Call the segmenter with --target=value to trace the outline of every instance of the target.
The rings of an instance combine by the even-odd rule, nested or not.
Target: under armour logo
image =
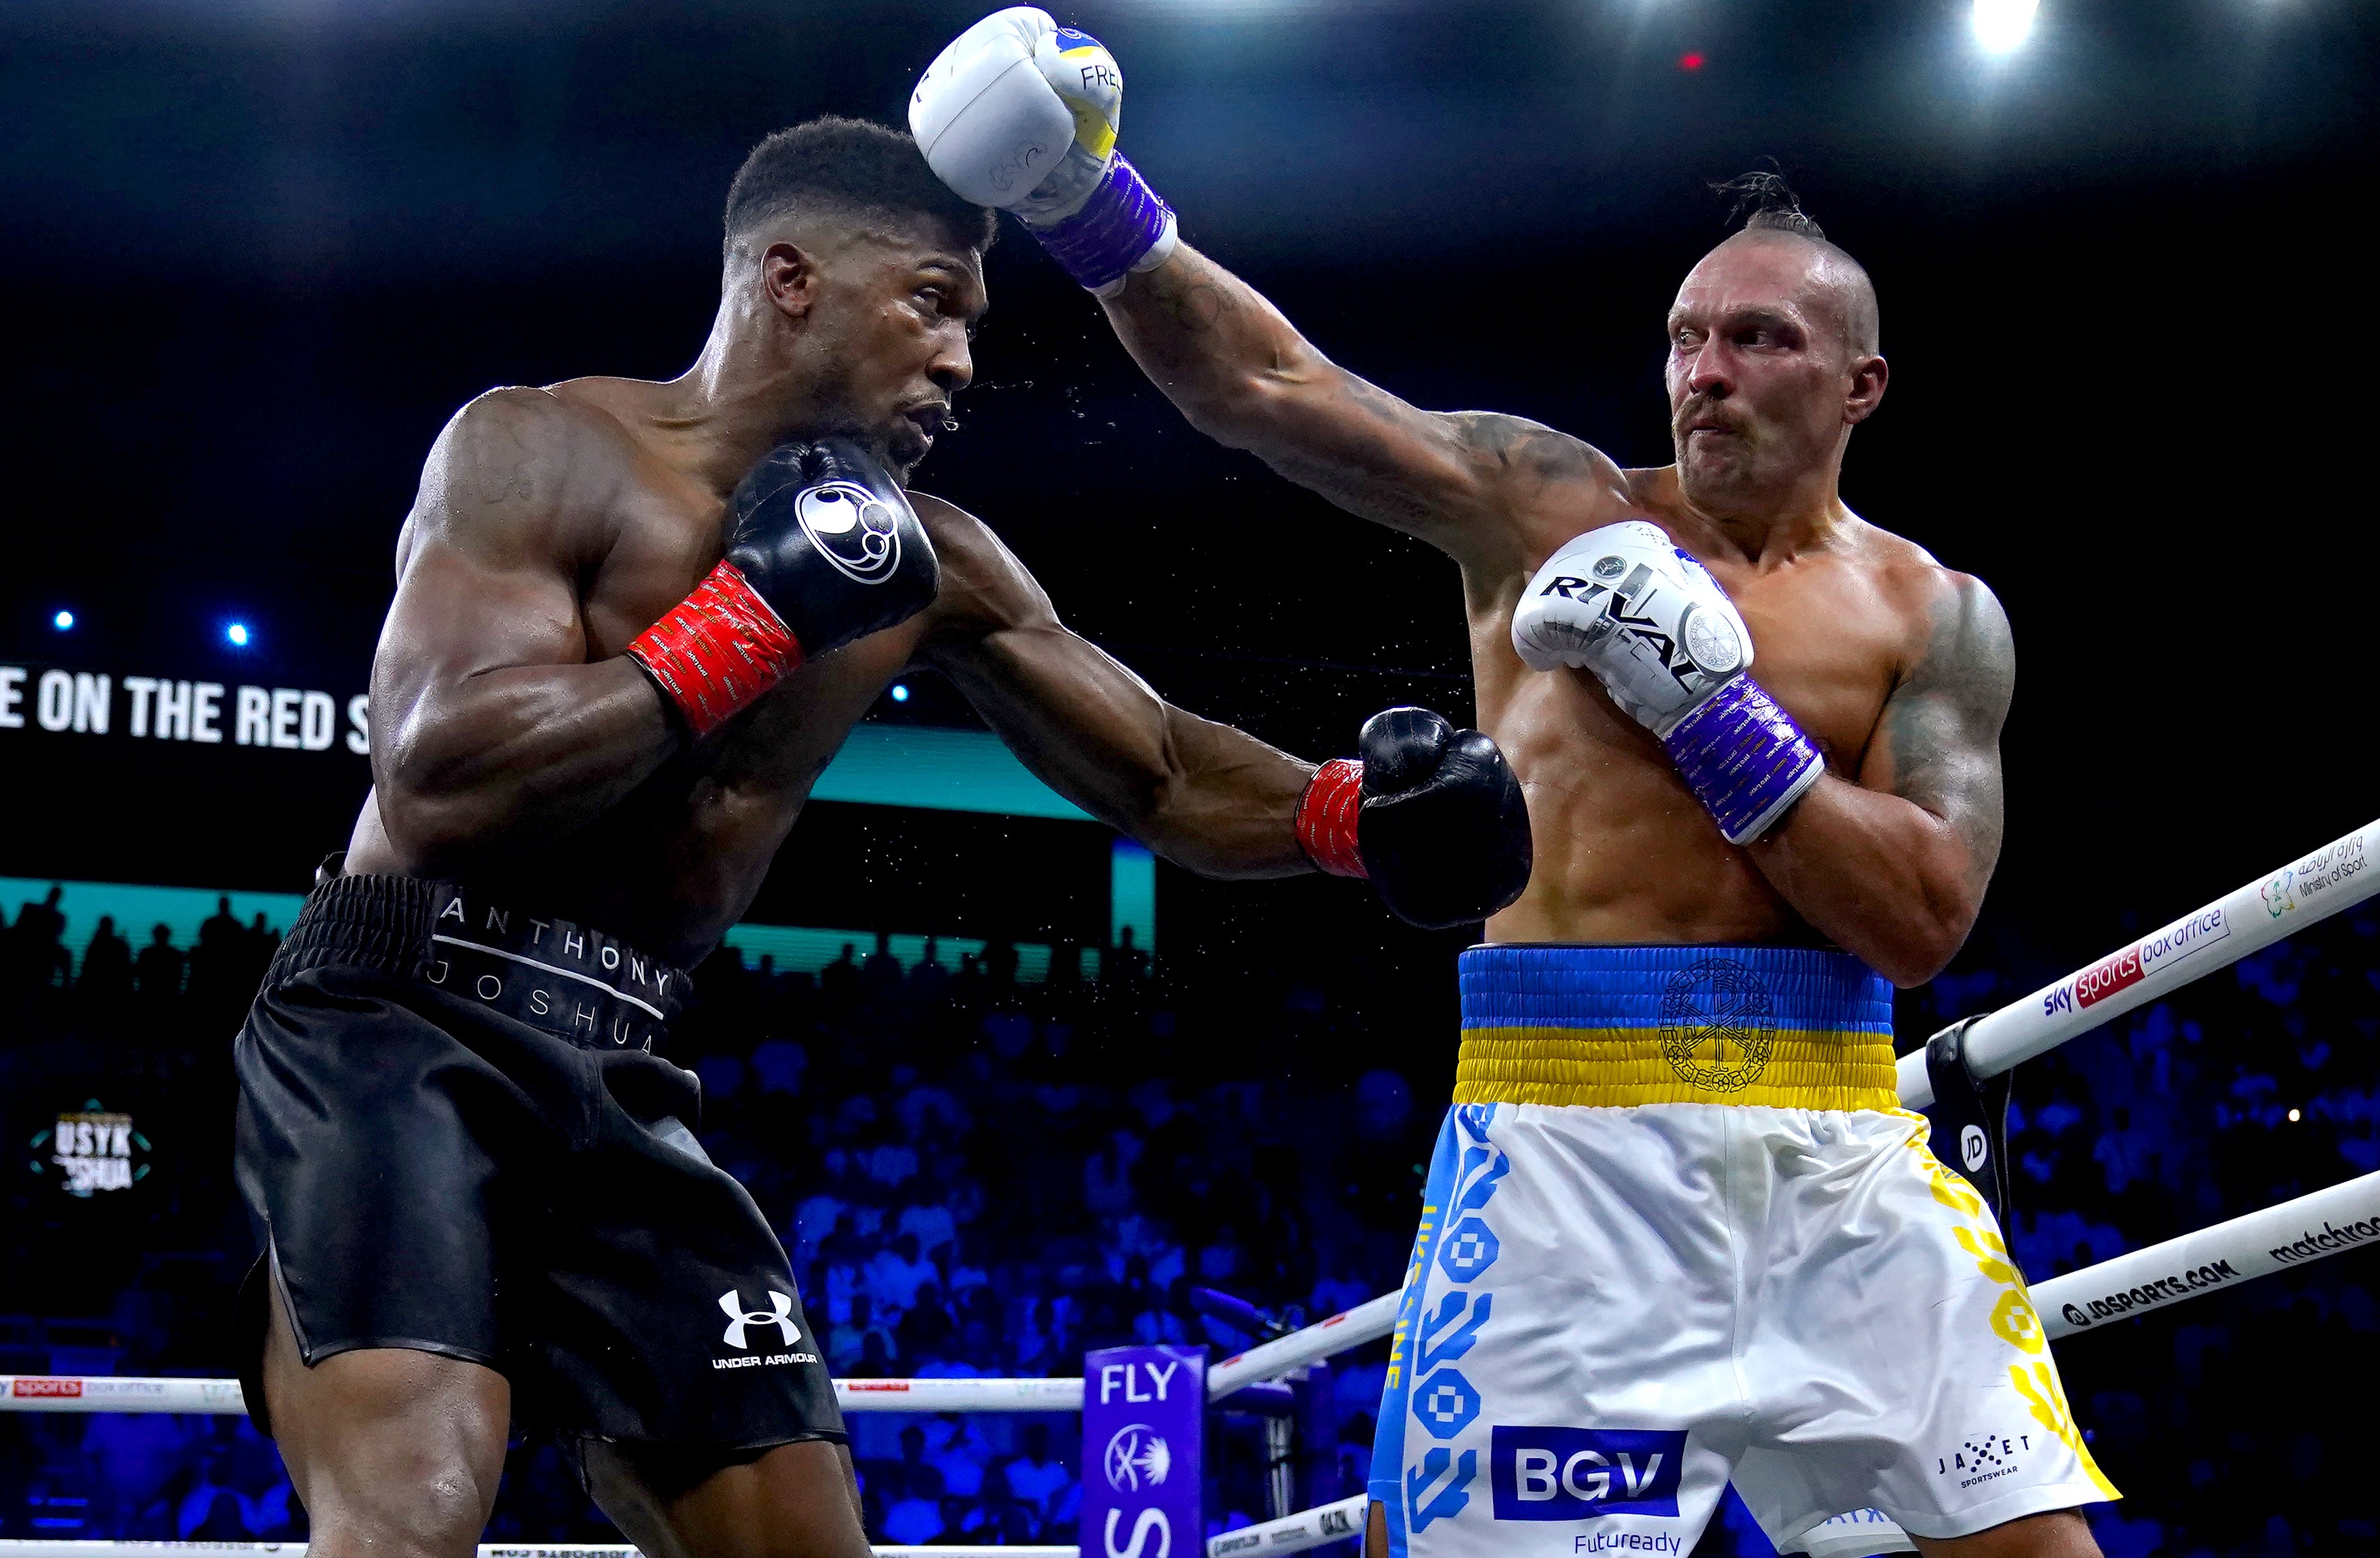
[[[731,1318],[722,1337],[726,1345],[738,1350],[747,1350],[747,1327],[773,1325],[781,1330],[784,1347],[790,1348],[798,1341],[800,1333],[791,1318],[794,1300],[791,1295],[771,1290],[766,1293],[771,1308],[764,1310],[745,1310],[739,1290],[732,1289],[719,1296],[718,1307]]]

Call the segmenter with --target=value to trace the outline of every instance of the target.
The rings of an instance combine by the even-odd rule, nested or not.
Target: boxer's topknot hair
[[[1873,283],[1864,266],[1839,245],[1828,239],[1821,226],[1802,209],[1800,200],[1772,159],[1768,168],[1753,170],[1730,180],[1709,182],[1714,193],[1731,199],[1727,222],[1743,224],[1730,242],[1751,236],[1780,235],[1803,240],[1822,251],[1827,267],[1838,275],[1841,285],[1843,323],[1852,350],[1868,355],[1880,350],[1880,313]]]
[[[1802,209],[1799,198],[1779,170],[1773,166],[1768,169],[1756,169],[1727,181],[1711,181],[1713,192],[1733,198],[1727,220],[1730,224],[1742,218],[1745,231],[1782,231],[1826,243],[1824,229]]]
[[[997,234],[996,213],[961,199],[934,176],[911,135],[871,121],[827,115],[776,132],[762,140],[747,157],[730,187],[724,212],[724,247],[732,255],[740,241],[765,225],[798,212],[862,220],[872,215],[931,220],[962,247],[989,249]]]

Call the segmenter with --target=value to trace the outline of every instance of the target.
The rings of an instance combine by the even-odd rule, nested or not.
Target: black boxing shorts
[[[269,1434],[261,1376],[267,1281],[281,1296],[307,1366],[352,1348],[406,1348],[471,1360],[505,1375],[521,1429],[736,1455],[779,1442],[846,1439],[833,1390],[779,1241],[745,1187],[709,1161],[688,1127],[700,1103],[698,1078],[653,1053],[687,991],[687,976],[594,929],[527,914],[451,882],[340,875],[317,885],[281,946],[237,1041],[237,1180],[262,1252],[242,1292],[241,1373],[250,1414]]]

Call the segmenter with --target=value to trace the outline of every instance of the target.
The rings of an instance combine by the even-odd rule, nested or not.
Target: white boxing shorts
[[[2023,1515],[2117,1498],[2077,1430],[2026,1288],[1981,1197],[1928,1151],[1926,1120],[1896,1107],[1888,986],[1849,955],[1793,948],[1502,946],[1472,949],[1462,960],[1463,1041],[1455,1101],[1437,1144],[1389,1367],[1371,1478],[1397,1558],[1691,1552],[1730,1479],[1779,1549],[1793,1552],[1831,1518],[1874,1509],[1916,1536],[1961,1537]]]

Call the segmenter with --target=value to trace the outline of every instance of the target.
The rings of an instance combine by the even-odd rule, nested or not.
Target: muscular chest
[[[1909,652],[1909,631],[1899,606],[1858,569],[1831,566],[1762,573],[1741,567],[1712,568],[1744,619],[1755,650],[1752,673],[1818,740],[1837,772],[1855,777]],[[1523,665],[1510,645],[1511,613],[1523,582],[1472,602],[1472,634],[1483,718],[1507,709],[1515,716],[1517,742],[1507,741],[1508,752],[1543,745],[1560,750],[1585,742],[1615,761],[1631,753],[1664,772],[1668,765],[1650,736],[1607,699],[1590,673],[1571,669],[1535,674]],[[1488,726],[1501,742],[1507,732]]]
[[[1819,740],[1832,766],[1848,776],[1856,774],[1907,657],[1909,633],[1899,606],[1862,570],[1830,561],[1759,573],[1738,566],[1711,566],[1745,621],[1755,645],[1754,676]]]
[[[768,815],[752,820],[767,826],[783,826],[856,721],[905,664],[910,646],[898,632],[876,635],[809,663],[665,772],[698,809],[742,814],[757,807]],[[723,551],[724,506],[705,493],[653,485],[625,494],[612,549],[581,580],[581,609],[589,660],[616,657],[641,632],[675,606],[717,564]]]

